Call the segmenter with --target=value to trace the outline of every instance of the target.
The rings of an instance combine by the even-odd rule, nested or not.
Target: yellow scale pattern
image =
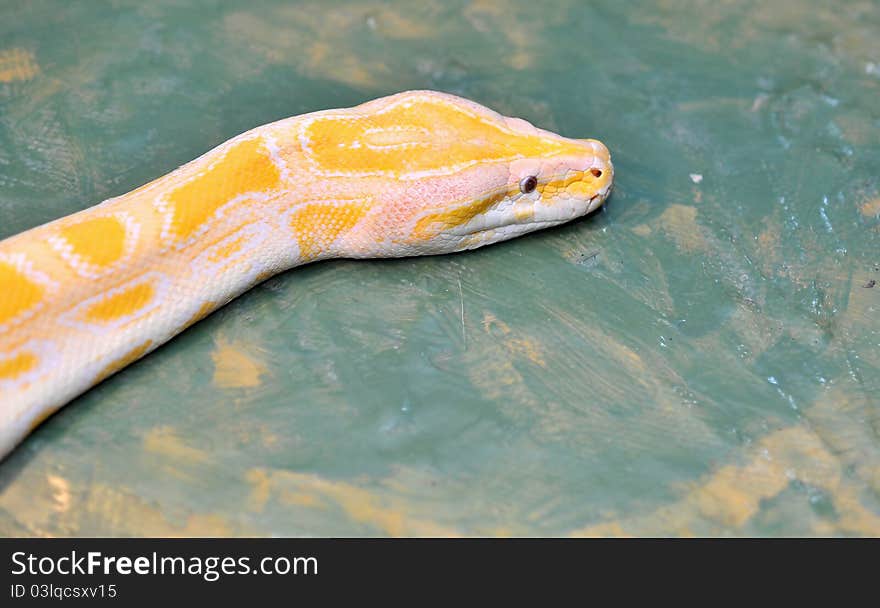
[[[396,104],[387,110],[366,117],[340,118],[332,115],[314,120],[304,131],[309,146],[310,157],[318,166],[334,173],[367,175],[374,174],[401,176],[416,174],[449,173],[460,167],[481,163],[506,161],[528,157],[544,157],[577,150],[575,145],[536,135],[513,134],[501,124],[476,115],[464,108],[430,99],[424,99]]]
[[[267,191],[279,187],[281,176],[268,151],[258,137],[235,144],[228,149],[225,156],[202,174],[172,191],[167,196],[173,215],[171,230],[178,238],[187,239],[194,235],[218,209],[242,194]]]
[[[217,264],[225,260],[230,258],[242,250],[245,245],[245,237],[241,236],[232,240],[222,246],[219,246],[210,251],[210,253],[207,257],[207,261],[213,264]]]
[[[506,197],[509,193],[505,191],[496,195],[465,203],[447,210],[429,214],[419,219],[414,227],[413,234],[415,238],[426,240],[444,230],[465,224],[478,214],[488,209],[494,204]]]
[[[0,359],[0,380],[5,379],[14,379],[19,376],[30,371],[36,367],[39,361],[37,357],[33,354],[28,352],[24,352],[7,359]]]
[[[59,233],[71,247],[73,253],[86,263],[100,267],[108,267],[120,259],[124,253],[126,233],[124,225],[115,217],[97,217],[59,228]]]
[[[96,303],[87,309],[84,316],[86,320],[93,323],[108,322],[117,320],[132,315],[150,303],[156,293],[154,288],[148,281],[117,292]]]
[[[563,179],[550,181],[538,187],[539,192],[543,195],[550,196],[555,196],[562,191],[574,196],[589,196],[597,191],[601,179],[608,180],[608,176],[602,177],[601,173],[598,174],[592,171],[576,172],[572,172]]]
[[[370,210],[370,200],[357,200],[353,202],[320,202],[306,204],[298,208],[291,214],[290,225],[300,246],[300,256],[307,260],[312,259],[320,253],[328,249],[341,234],[349,230]]]
[[[12,320],[38,304],[44,296],[44,291],[42,287],[32,281],[10,264],[0,261],[0,292],[3,296],[0,300],[0,326]]]
[[[100,382],[141,358],[149,349],[153,344],[152,340],[148,340],[134,348],[118,359],[110,363],[97,374],[95,382]]]

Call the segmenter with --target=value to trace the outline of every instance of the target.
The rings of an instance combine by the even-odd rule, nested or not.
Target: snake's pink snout
[[[609,150],[601,141],[593,139],[584,139],[580,141],[591,147],[595,160],[596,168],[600,170],[606,170],[613,174],[613,167],[611,163],[611,159]]]
[[[592,167],[590,169],[593,174],[599,181],[601,195],[603,199],[607,199],[610,194],[613,187],[614,171],[609,150],[601,141],[593,139],[582,139],[581,142],[591,148],[593,157]]]

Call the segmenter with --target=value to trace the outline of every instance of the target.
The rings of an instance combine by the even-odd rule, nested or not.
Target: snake
[[[444,254],[473,249],[579,218],[601,207],[612,190],[614,173],[608,148],[598,140],[567,138],[518,118],[504,116],[467,98],[420,89],[375,99],[351,108],[323,110],[268,123],[231,138],[192,161],[137,189],[0,241],[0,458],[4,458],[36,427],[71,400],[147,354],[253,286],[278,273],[307,263],[336,258],[388,258]]]

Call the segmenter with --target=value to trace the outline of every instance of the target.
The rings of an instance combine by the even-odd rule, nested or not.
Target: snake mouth
[[[602,207],[610,194],[611,184],[605,186],[589,198],[573,197],[559,197],[551,201],[533,200],[514,202],[509,201],[482,214],[450,231],[454,235],[471,239],[503,233],[505,239],[533,231],[566,223],[591,214]]]
[[[484,222],[477,226],[463,226],[455,233],[464,239],[466,249],[470,249],[492,242],[510,239],[525,234],[565,224],[596,212],[603,206],[610,194],[610,187],[604,189],[587,200],[579,199],[573,199],[566,204],[557,202],[552,205],[548,205],[538,217],[531,208],[528,217],[523,216],[519,219],[513,219],[509,217],[496,217],[494,221]]]

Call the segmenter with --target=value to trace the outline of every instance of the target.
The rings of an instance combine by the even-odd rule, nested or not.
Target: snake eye
[[[531,193],[537,187],[538,181],[535,176],[527,176],[520,181],[519,186],[522,193]]]

